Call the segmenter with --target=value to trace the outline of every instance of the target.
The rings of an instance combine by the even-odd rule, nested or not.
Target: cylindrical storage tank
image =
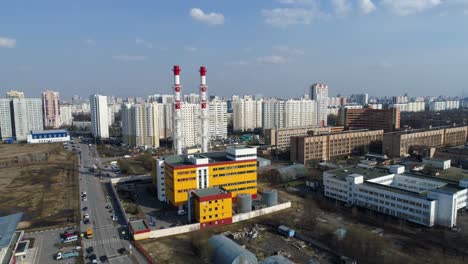
[[[252,196],[249,194],[238,194],[237,197],[237,199],[238,213],[244,213],[251,212],[252,210]]]
[[[278,195],[276,190],[265,190],[263,193],[263,201],[267,206],[268,207],[273,206],[278,204]]]

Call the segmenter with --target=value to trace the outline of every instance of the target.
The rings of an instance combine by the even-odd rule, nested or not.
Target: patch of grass
[[[10,152],[18,150],[17,155],[2,153],[3,162],[12,162],[9,167],[0,168],[0,216],[19,212],[24,212],[22,227],[31,230],[73,225],[79,223],[79,192],[77,164],[78,160],[74,154],[63,150],[62,144],[36,144],[32,145],[20,144],[6,145],[1,148]],[[46,160],[34,159],[24,159],[19,163],[17,157],[23,155],[32,157],[36,155],[46,157]]]

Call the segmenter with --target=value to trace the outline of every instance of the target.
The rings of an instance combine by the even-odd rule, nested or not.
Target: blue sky
[[[210,93],[224,96],[261,93],[270,96],[296,97],[306,92],[310,83],[321,82],[329,84],[331,95],[366,92],[372,95],[398,95],[406,92],[410,95],[468,95],[468,0],[302,0],[240,1],[206,0],[200,1],[110,0],[90,1],[52,0],[30,1],[0,1],[0,93],[13,89],[25,91],[28,96],[38,96],[43,89],[59,90],[64,98],[76,94],[84,96],[94,92],[126,96],[143,96],[156,93],[171,93],[172,78],[171,67],[176,64],[181,65],[183,93],[198,92],[198,66],[205,65],[208,70],[207,79]]]

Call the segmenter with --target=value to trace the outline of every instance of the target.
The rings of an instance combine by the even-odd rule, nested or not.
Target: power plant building
[[[176,155],[164,157],[164,182],[166,199],[172,206],[181,206],[185,205],[188,199],[188,192],[195,190],[214,187],[222,187],[227,191],[232,193],[232,197],[236,198],[238,194],[249,194],[256,197],[257,193],[257,151],[255,147],[241,146],[228,147],[225,152],[212,152],[193,155]],[[158,173],[153,174],[158,177],[156,180],[162,180]]]

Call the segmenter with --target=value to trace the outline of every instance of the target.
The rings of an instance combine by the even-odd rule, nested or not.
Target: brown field
[[[79,222],[79,191],[77,165],[77,157],[70,151],[64,151],[61,144],[36,144],[32,145],[20,144],[9,145],[3,144],[0,147],[0,182],[0,216],[20,212],[24,212],[23,221],[20,227],[30,229],[38,229],[72,225]]]

